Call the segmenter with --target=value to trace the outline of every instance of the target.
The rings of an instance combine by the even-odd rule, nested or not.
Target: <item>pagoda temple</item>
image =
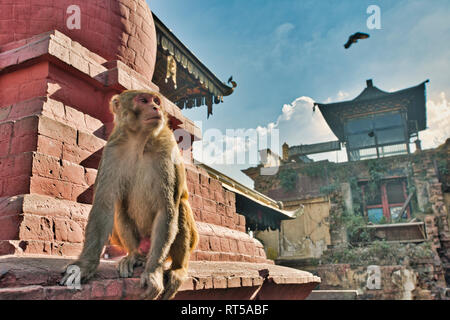
[[[372,80],[367,80],[367,87],[353,100],[327,104],[315,103],[332,131],[346,148],[349,161],[361,160],[410,153],[410,140],[416,138],[416,146],[420,148],[419,132],[426,129],[425,85],[428,80],[416,86],[393,92],[385,92],[374,86]]]

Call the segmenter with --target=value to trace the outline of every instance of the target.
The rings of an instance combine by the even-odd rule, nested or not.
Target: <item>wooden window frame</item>
[[[407,199],[408,198],[406,185],[406,181],[402,178],[398,177],[399,178],[392,178],[384,179],[380,187],[381,204],[375,205],[366,205],[365,194],[365,185],[363,184],[359,187],[361,187],[363,202],[363,207],[365,216],[368,220],[368,209],[383,208],[383,215],[390,224],[392,222],[391,219],[390,209],[393,207],[402,207]],[[401,180],[404,198],[404,202],[400,203],[389,203],[388,200],[387,190],[386,188],[387,184],[395,181],[396,180]],[[410,219],[411,217],[410,206],[408,205],[406,209],[407,218]],[[368,180],[363,180],[359,182],[365,182]]]

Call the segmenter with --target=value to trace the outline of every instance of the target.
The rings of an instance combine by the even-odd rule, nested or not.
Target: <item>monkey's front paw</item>
[[[143,265],[145,261],[145,257],[139,254],[129,254],[129,255],[121,259],[118,265],[118,269],[120,277],[131,277],[133,274],[134,268],[138,266],[142,266]]]
[[[141,275],[140,281],[142,289],[143,288],[147,287],[147,288],[146,292],[142,295],[142,298],[147,299],[152,299],[152,300],[156,299],[160,296],[163,291],[164,287],[163,282],[163,273],[161,272],[153,272],[151,273],[144,271]]]

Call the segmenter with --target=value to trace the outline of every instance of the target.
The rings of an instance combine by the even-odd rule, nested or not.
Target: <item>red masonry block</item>
[[[0,240],[5,240],[18,239],[18,232],[22,219],[19,215],[19,214],[8,215],[4,215],[4,214],[0,212],[1,223],[0,226]],[[2,210],[1,207],[0,210]]]
[[[62,159],[63,159],[76,164],[80,164],[81,163],[92,156],[92,152],[85,150],[84,150],[79,147],[75,145],[69,144],[64,143],[62,146]],[[86,166],[86,164],[83,165]]]
[[[229,240],[225,238],[220,238],[220,241],[221,251],[225,252],[229,252],[231,251],[230,247]]]
[[[202,184],[201,189],[201,196],[205,199],[214,199],[213,194],[210,195],[210,192],[209,187],[203,186]]]
[[[65,256],[78,256],[81,252],[83,245],[80,243],[75,243],[61,242],[55,243],[57,242],[52,242],[51,247],[51,253],[52,255]]]
[[[12,105],[11,111],[8,118],[12,120],[17,120],[27,116],[38,115],[42,112],[44,103],[43,98],[39,97],[38,98],[34,98],[29,100],[17,103],[14,105]]]
[[[85,168],[85,179],[86,183],[90,186],[94,184],[97,174],[97,170],[89,168]]]
[[[203,208],[203,200],[200,196],[196,195],[193,195],[193,199],[191,204],[192,208],[204,209]]]
[[[203,198],[203,210],[212,213],[216,213],[216,203],[214,201],[207,199]]]
[[[196,257],[197,261],[211,261],[211,257],[210,252],[206,251],[196,251]]]
[[[217,251],[217,252],[221,251],[221,247],[220,238],[219,238],[215,236],[210,236],[209,239],[210,249],[213,251]]]
[[[65,117],[67,122],[72,126],[78,129],[86,129],[85,117],[83,113],[75,109],[68,106],[65,106]]]
[[[227,287],[227,279],[225,277],[221,276],[214,276],[213,279],[213,285],[214,289],[226,289]]]
[[[8,122],[6,123],[0,124],[0,157],[5,156],[9,154],[10,144],[13,132],[13,124],[12,122]]]
[[[28,193],[30,189],[30,177],[29,175],[26,175],[22,176],[18,176],[7,178],[7,180],[3,181],[3,185],[2,194],[0,194],[0,196],[11,196]]]
[[[230,206],[226,206],[225,209],[226,216],[231,218],[232,216],[233,218],[236,213],[234,209]]]
[[[201,213],[201,209],[193,209],[194,217],[196,221],[201,221],[202,217],[201,219],[202,216]]]
[[[62,151],[63,147],[62,142],[42,135],[38,135],[37,140],[37,152],[43,154],[60,158],[62,157]]]
[[[236,225],[233,218],[229,218],[229,217],[222,216],[221,218],[222,222],[222,226],[223,226],[233,229],[237,226]]]
[[[54,157],[48,156],[41,154],[37,153],[33,155],[32,173],[39,176],[55,179],[60,179],[61,175],[61,168],[60,164],[59,159]]]
[[[221,217],[215,213],[211,213],[204,211],[202,213],[202,217],[201,221],[208,223],[211,223],[219,226],[222,224]]]
[[[202,186],[206,186],[209,187],[210,177],[206,175],[202,174],[199,174],[200,178],[200,182]]]
[[[78,146],[82,148],[83,149],[93,152],[100,150],[105,146],[106,142],[106,141],[86,132],[80,131],[79,130],[78,137]]]
[[[14,123],[14,137],[20,137],[30,135],[36,135],[38,128],[39,117],[35,115],[23,118]]]
[[[39,123],[38,129],[39,133],[50,138],[69,144],[75,145],[77,140],[77,131],[71,127],[54,120],[50,119],[46,117],[41,117]]]
[[[37,135],[24,135],[26,136],[14,137],[12,138],[11,142],[11,146],[10,153],[13,154],[18,154],[23,152],[34,151],[37,149]]]
[[[222,203],[217,203],[216,206],[216,211],[218,215],[225,215],[226,213],[226,209],[224,204]]]
[[[81,166],[64,160],[62,161],[61,174],[61,178],[62,180],[70,182],[81,185],[85,185],[86,184],[85,177],[85,169]]]
[[[45,195],[53,196],[57,198],[72,200],[77,200],[72,198],[72,184],[68,182],[37,176],[32,176],[30,183],[30,192]]]
[[[79,243],[83,242],[83,228],[76,222],[72,220],[68,219],[60,219],[56,218],[58,219],[54,219],[54,235],[56,240],[61,241],[65,241],[73,243]]]
[[[106,285],[105,292],[105,297],[108,298],[121,299],[124,286],[124,285],[122,280],[114,279],[112,280],[105,281],[105,287]]]
[[[0,121],[5,121],[10,118],[9,117],[10,111],[11,113],[12,106],[6,106],[4,107],[0,107]]]
[[[245,228],[246,223],[245,216],[243,215],[239,215],[240,222],[239,223],[240,226],[244,226]]]
[[[26,240],[54,240],[53,226],[53,222],[51,218],[47,217],[37,216],[25,214],[19,230],[19,239]]]
[[[195,171],[191,169],[187,168],[186,169],[186,175],[187,181],[193,183],[193,184],[197,184],[199,183],[199,179],[198,172]]]
[[[233,192],[229,191],[225,191],[225,196],[226,204],[229,205],[234,205],[235,203],[235,194]]]
[[[246,250],[246,254],[251,255],[249,256],[254,256],[256,252],[257,255],[258,248],[256,248],[253,242],[246,242],[245,244]]]
[[[13,168],[14,168],[14,157],[8,156],[10,157],[4,157],[0,158],[0,179],[5,178],[11,176]]]
[[[237,244],[238,248],[238,252],[243,254],[247,254],[247,250],[245,246],[244,242],[240,241],[239,240]]]
[[[206,251],[210,250],[209,239],[209,237],[204,235],[200,235],[199,240],[199,241],[197,249],[202,251]]]
[[[229,239],[230,251],[236,253],[238,253],[238,242],[234,239]]]
[[[219,204],[223,204],[225,203],[225,199],[224,192],[223,190],[218,190],[220,191],[214,191],[214,198],[218,203]]]

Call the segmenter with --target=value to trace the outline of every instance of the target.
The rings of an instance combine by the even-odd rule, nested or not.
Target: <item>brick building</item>
[[[449,155],[450,139],[436,149],[424,150],[420,148],[419,132],[426,128],[425,91],[425,82],[414,87],[390,93],[377,89],[369,79],[366,87],[361,94],[353,100],[329,104],[315,104],[339,140],[310,145],[289,146],[284,143],[278,174],[274,176],[261,176],[258,171],[264,164],[242,171],[255,181],[255,189],[272,198],[283,202],[285,210],[292,210],[300,205],[304,205],[304,213],[294,220],[282,221],[280,231],[260,232],[255,236],[263,242],[267,254],[279,264],[309,270],[323,278],[320,287],[323,297],[331,293],[327,290],[339,290],[345,294],[352,289],[362,299],[447,299],[450,278],[449,187]],[[310,154],[340,150],[344,145],[346,149],[349,161],[338,163],[323,161],[314,162],[309,158]],[[375,288],[369,283],[374,270],[368,266],[376,266],[379,282]],[[314,292],[315,297],[320,297],[321,292]]]
[[[97,276],[80,291],[74,292],[57,285],[62,267],[81,251],[84,231],[92,200],[94,183],[103,146],[112,128],[112,117],[108,105],[111,97],[125,89],[149,89],[159,91],[164,97],[172,128],[193,141],[201,138],[201,132],[192,121],[182,115],[181,109],[207,105],[208,116],[212,115],[213,105],[223,102],[225,96],[232,94],[236,84],[228,86],[222,82],[186,48],[184,44],[151,12],[144,0],[115,0],[94,2],[85,0],[37,1],[24,2],[9,1],[3,4],[0,13],[0,252],[0,299],[139,299],[139,269],[132,279],[117,279],[116,259],[111,259],[123,253],[113,247],[108,247],[100,268]],[[246,233],[246,217],[251,218],[255,210],[271,217],[268,221],[278,227],[282,219],[292,219],[292,212],[283,211],[275,201],[241,185],[205,166],[191,164],[187,165],[187,177],[191,203],[200,235],[199,245],[191,257],[190,277],[183,286],[176,298],[212,299],[217,298],[263,299],[267,298],[304,299],[319,282],[319,278],[307,272],[274,265],[266,256],[261,243]],[[191,153],[190,146],[184,152]]]

